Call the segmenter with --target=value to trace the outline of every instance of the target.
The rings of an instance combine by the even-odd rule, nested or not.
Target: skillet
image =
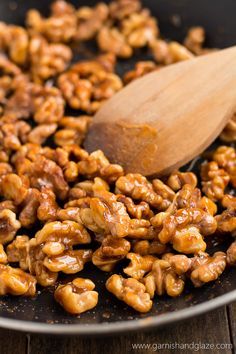
[[[100,297],[98,306],[94,309],[85,313],[78,317],[74,317],[64,312],[53,299],[53,290],[40,289],[36,299],[8,297],[0,297],[0,327],[23,331],[52,334],[101,335],[148,329],[155,326],[155,328],[189,318],[236,300],[236,284],[235,269],[226,270],[221,278],[215,282],[199,289],[187,288],[184,294],[177,298],[162,297],[155,300],[151,312],[145,315],[137,314],[123,303],[119,302],[105,290],[104,281],[107,277],[104,273],[89,265],[80,275],[92,279],[96,284]],[[154,16],[158,17],[161,32],[164,37],[181,41],[186,33],[187,28],[196,25],[202,25],[207,31],[207,46],[222,48],[236,44],[236,23],[235,19],[236,5],[235,0],[177,0],[144,0],[142,4],[151,9]],[[34,0],[0,0],[0,20],[10,23],[23,24],[26,11],[30,8],[36,8],[46,15],[51,1],[43,0],[38,1]],[[121,74],[133,67],[136,61],[149,58],[146,53],[141,53],[137,56],[125,62],[120,61],[117,66],[117,71]],[[89,0],[70,1],[77,6],[85,5],[89,6],[94,5],[97,1]],[[219,249],[224,250],[225,245],[215,246],[214,240],[211,240],[212,252]],[[83,58],[84,54],[77,50],[76,60]],[[214,148],[220,143],[216,142]],[[93,45],[89,50],[93,51]]]

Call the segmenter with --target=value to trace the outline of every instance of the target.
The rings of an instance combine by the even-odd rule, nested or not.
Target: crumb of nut
[[[131,278],[126,279],[119,275],[113,274],[106,282],[106,288],[114,295],[120,300],[123,301],[136,310],[136,311],[144,313],[149,311],[152,306],[152,302],[149,295],[146,291],[145,287],[142,283],[135,279]]]
[[[72,314],[79,314],[89,310],[93,308],[97,305],[98,299],[98,292],[94,291],[95,285],[91,280],[87,279],[80,278],[76,278],[71,282],[64,285],[59,285],[55,291],[54,296],[56,301],[68,312]]]

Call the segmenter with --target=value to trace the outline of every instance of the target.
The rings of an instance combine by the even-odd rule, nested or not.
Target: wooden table
[[[168,353],[192,353],[189,349],[184,350],[180,347],[173,350],[166,349],[158,350],[157,344],[164,343],[177,343],[180,345],[187,343],[200,343],[204,345],[232,344],[234,348],[230,349],[225,348],[221,349],[216,347],[212,350],[205,350],[201,349],[195,353],[214,353],[229,354],[236,353],[236,303],[216,310],[209,313],[169,327],[156,331],[141,333],[132,333],[125,336],[123,335],[115,337],[97,338],[91,338],[42,336],[25,334],[4,330],[0,330],[0,354],[61,354],[73,354],[78,353],[85,354],[108,354],[143,353],[147,354],[156,352],[165,354]],[[146,344],[151,346],[149,348],[136,350],[132,346],[136,344]]]

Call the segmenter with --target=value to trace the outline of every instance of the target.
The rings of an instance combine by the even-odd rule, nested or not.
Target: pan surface
[[[99,303],[96,308],[83,314],[77,318],[66,313],[53,299],[53,289],[41,289],[35,299],[8,297],[0,297],[0,327],[31,332],[63,334],[94,335],[124,332],[130,330],[146,329],[168,324],[197,315],[236,300],[236,284],[235,269],[228,269],[219,280],[200,289],[187,288],[183,295],[177,298],[160,297],[154,301],[154,305],[150,313],[143,315],[138,314],[117,300],[106,291],[104,282],[108,275],[89,265],[79,275],[93,279],[100,295]],[[206,0],[143,0],[144,5],[152,10],[153,14],[158,18],[162,35],[167,38],[182,40],[188,27],[201,24],[206,30],[207,34],[207,45],[221,48],[236,44],[236,24],[235,20],[236,4],[235,0]],[[0,21],[23,25],[25,13],[29,8],[37,8],[46,15],[51,1],[45,0],[36,1],[30,0],[20,0],[14,1],[0,0]],[[120,74],[130,69],[137,60],[148,58],[147,54],[143,53],[137,57],[128,61],[118,63],[117,70]],[[92,0],[80,1],[74,1],[76,6],[85,5],[90,6],[97,2]],[[228,245],[220,246],[215,245],[214,239],[210,239],[212,250],[224,249]],[[79,53],[77,59],[84,56]]]

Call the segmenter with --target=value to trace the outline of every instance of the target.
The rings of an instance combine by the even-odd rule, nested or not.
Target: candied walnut
[[[39,195],[39,205],[37,211],[37,216],[39,220],[44,221],[51,221],[56,220],[58,207],[56,200],[56,197],[54,193],[51,189],[46,187],[42,187],[41,192]]]
[[[155,18],[151,16],[149,10],[145,9],[138,13],[133,13],[128,17],[123,20],[121,24],[121,29],[122,33],[125,37],[128,44],[133,48],[140,48],[146,46],[154,41],[157,37],[159,33],[157,22]]]
[[[64,128],[60,130],[54,135],[54,140],[56,144],[63,147],[67,145],[75,145],[73,144],[79,145],[82,143],[85,137],[91,122],[91,117],[87,116],[82,116],[78,117],[63,117],[58,124]]]
[[[213,161],[206,163],[202,164],[201,168],[202,188],[203,192],[211,199],[215,201],[219,200],[223,198],[225,189],[229,182],[230,178],[228,174],[224,169],[220,169],[218,165],[215,161]]]
[[[43,261],[43,265],[52,272],[58,272],[60,271],[66,274],[74,274],[80,271],[84,268],[84,264],[89,261],[91,261],[92,255],[92,250],[67,250],[57,255],[47,256],[45,257]]]
[[[213,160],[222,168],[229,174],[230,180],[231,183],[233,187],[236,187],[236,152],[234,148],[227,146],[219,146],[221,147],[217,148],[213,155]]]
[[[130,173],[126,175],[119,178],[116,182],[116,193],[120,193],[129,196],[134,199],[144,201],[148,203],[153,207],[155,208],[159,208],[163,200],[161,196],[160,196],[156,193],[155,192],[152,185],[145,177],[140,174],[134,174]]]
[[[0,203],[0,211],[5,210],[3,209],[8,209],[15,213],[17,213],[17,208],[13,202],[14,201],[9,200],[5,200],[1,202]]]
[[[179,275],[169,261],[164,259],[156,260],[153,264],[151,272],[142,279],[146,287],[146,290],[149,294],[152,299],[156,292],[160,296],[166,293],[170,296],[173,297],[179,296],[183,292],[185,283],[184,274]]]
[[[18,268],[13,268],[9,266],[3,265],[1,263],[0,268],[0,295],[4,295],[9,294],[19,296],[19,295],[28,296],[34,296],[36,293],[36,279],[31,275],[26,273],[22,270]]]
[[[110,192],[102,191],[97,197],[93,198],[88,198],[87,205],[81,205],[80,216],[82,223],[89,229],[94,232],[99,233],[111,234],[118,237],[124,237],[128,235],[129,231],[129,225],[130,219],[128,214],[123,204],[117,201],[116,196]]]
[[[57,128],[57,124],[42,124],[32,129],[28,136],[28,138],[27,140],[32,143],[38,144],[40,145],[44,143],[48,137],[49,137],[55,132]]]
[[[222,214],[215,216],[215,218],[217,222],[217,227],[218,231],[223,232],[229,232],[234,234],[236,230],[236,209],[234,208],[229,208],[225,210]]]
[[[17,230],[21,228],[21,223],[16,219],[16,215],[15,213],[8,209],[3,209],[5,210],[0,211],[0,242],[1,244],[5,244],[13,240],[16,234]]]
[[[29,40],[27,31],[23,28],[19,26],[8,26],[9,36],[9,42],[7,43],[9,54],[10,59],[14,62],[19,65],[23,65],[27,62],[28,56],[28,52]]]
[[[10,123],[3,123],[0,127],[0,133],[1,135],[3,148],[8,150],[17,150],[20,148],[21,144],[22,141],[26,141],[28,134],[29,133],[31,129],[30,125],[23,121],[16,121],[18,122]]]
[[[143,219],[131,219],[129,225],[128,237],[130,238],[139,239],[151,239],[151,240],[158,236],[154,228],[151,226],[150,221]]]
[[[176,191],[180,190],[183,186],[187,184],[194,188],[197,186],[197,178],[195,174],[191,172],[186,172],[174,171],[169,177],[167,181],[167,185],[173,190]]]
[[[184,255],[179,254],[175,255],[172,253],[167,253],[163,255],[162,259],[166,261],[168,261],[172,268],[178,275],[182,275],[188,272],[192,264],[192,260],[186,256]]]
[[[220,135],[220,139],[225,142],[227,143],[231,142],[235,142],[236,140],[236,112],[231,119],[229,121],[225,127],[223,131]]]
[[[193,53],[192,53],[184,46],[177,42],[173,41],[169,43],[165,41],[158,39],[151,42],[151,49],[154,57],[157,62],[162,64],[167,65],[177,62],[190,59],[194,57]]]
[[[98,3],[97,5],[92,8],[91,7],[83,6],[85,7],[80,7],[76,14],[78,19],[78,25],[77,32],[75,37],[77,40],[84,41],[89,40],[95,37],[95,36],[101,28],[106,20],[107,20],[109,13],[109,11],[108,6],[104,3]]]
[[[116,1],[112,1],[109,5],[109,12],[112,19],[118,20],[122,20],[126,17],[130,16],[131,14],[139,12],[141,9],[141,2],[138,0],[114,0]]]
[[[125,206],[130,216],[136,219],[150,219],[153,215],[153,213],[150,208],[148,203],[146,202],[140,202],[139,204],[135,204],[133,200],[130,198],[123,195],[118,195],[117,198],[118,201],[123,203]]]
[[[199,27],[193,27],[189,29],[186,37],[184,41],[184,45],[191,51],[195,54],[197,55],[201,55],[203,51],[203,44],[205,40],[205,31],[203,27],[197,26]]]
[[[89,155],[88,157],[78,163],[79,173],[80,174],[89,178],[98,177],[100,177],[104,179],[109,183],[114,182],[122,176],[124,172],[123,173],[123,169],[120,165],[114,164],[110,164],[110,163],[101,150],[97,150]]]
[[[227,254],[226,261],[227,259],[227,264],[231,266],[236,266],[236,241],[234,241],[227,250],[226,256]]]
[[[75,10],[73,6],[64,1],[60,0],[53,3],[51,7],[52,12],[51,16],[47,18],[43,18],[38,11],[33,9],[28,11],[27,16],[26,22],[29,29],[30,33],[39,33],[46,37],[49,41],[59,43],[66,43],[72,40],[76,34],[77,28],[77,19]]]
[[[40,192],[36,189],[31,187],[28,191],[27,195],[22,204],[22,209],[19,216],[19,222],[20,220],[22,226],[25,227],[29,227],[34,225],[37,220],[37,210],[39,206],[39,204]]]
[[[58,85],[68,104],[75,109],[81,109],[89,113],[95,112],[101,105],[104,101],[111,97],[122,88],[123,84],[119,76],[109,71],[107,66],[108,60],[98,57],[97,60],[93,60],[80,62],[74,65],[66,72],[59,76]],[[109,68],[110,66],[110,60],[109,62]]]
[[[57,212],[57,219],[61,221],[64,221],[69,220],[81,223],[81,220],[79,216],[79,210],[81,210],[77,207],[68,207],[64,209],[58,209]]]
[[[12,172],[12,168],[10,164],[6,162],[0,162],[0,176],[7,175],[5,174],[10,174]]]
[[[133,278],[138,280],[142,279],[145,274],[151,271],[152,267],[153,264],[156,259],[156,258],[150,255],[142,256],[138,254],[132,253],[128,253],[126,257],[130,260],[130,265],[123,269],[124,273]]]
[[[123,259],[128,253],[130,249],[130,245],[129,241],[125,240],[125,239],[112,236],[109,235],[104,238],[100,247],[93,253],[92,260],[93,264],[97,266],[100,269],[104,271],[112,271],[116,263]]]
[[[21,74],[21,69],[16,65],[9,60],[7,59],[5,55],[0,55],[0,70],[5,74],[13,76],[16,76]]]
[[[134,241],[133,245],[132,243],[132,248],[133,252],[142,255],[140,256],[153,255],[161,255],[167,252],[168,248],[168,246],[163,244],[158,240],[148,241],[150,240],[141,240],[139,241]]]
[[[98,292],[94,291],[95,285],[91,280],[87,279],[80,278],[76,278],[71,282],[64,285],[59,285],[55,291],[54,296],[56,301],[68,312],[72,314],[79,314],[84,312],[93,308],[97,305],[98,299]]]
[[[26,270],[30,269],[29,268],[29,237],[24,235],[20,236],[16,236],[16,237],[7,247],[7,254],[8,260],[11,264],[11,262],[15,263],[18,262],[21,269]]]
[[[98,34],[97,38],[97,42],[100,50],[106,52],[111,52],[119,57],[124,58],[128,58],[132,56],[133,52],[132,46],[127,43],[125,35],[120,32],[116,27],[110,28],[109,28],[105,26],[103,27],[102,27]]]
[[[65,70],[69,63],[72,57],[72,53],[71,49],[67,46],[62,44],[49,44],[46,39],[40,36],[36,35],[30,40],[29,47],[29,54],[31,66],[31,74],[34,82],[40,83],[60,73]]]
[[[160,210],[165,210],[170,206],[174,199],[175,195],[175,194],[172,189],[165,184],[160,180],[158,179],[154,179],[152,182],[153,188],[156,193],[162,198],[162,202],[160,206],[159,207]]]
[[[36,245],[42,244],[46,242],[60,242],[69,247],[73,245],[91,243],[91,238],[89,234],[85,228],[80,223],[68,220],[62,222],[56,221],[45,224],[43,228],[37,232],[35,236],[36,240]]]
[[[221,201],[223,207],[228,208],[236,209],[236,197],[232,195],[228,194],[225,194]]]
[[[62,119],[64,112],[64,107],[65,103],[61,93],[56,87],[50,87],[44,86],[46,87],[35,87],[33,94],[34,115],[34,119],[37,124],[49,124],[58,123]]]
[[[152,306],[152,302],[149,295],[146,291],[145,286],[137,280],[132,278],[126,279],[119,275],[113,274],[106,282],[106,286],[107,290],[117,297],[119,300],[123,301],[128,305],[135,309],[136,311],[145,313],[149,311]]]
[[[4,248],[2,244],[0,244],[0,264],[4,264],[8,263],[8,259],[7,255],[4,250]]]
[[[159,240],[163,243],[172,242],[174,247],[178,252],[185,253],[196,253],[199,251],[204,251],[206,248],[206,244],[203,239],[202,235],[209,235],[214,233],[216,229],[217,225],[216,221],[212,215],[198,208],[188,208],[186,209],[180,209],[176,211],[173,215],[164,215],[164,220],[162,220],[162,228],[158,236]]]
[[[226,254],[223,252],[216,252],[213,256],[209,256],[209,255],[205,253],[201,253],[192,260],[191,273],[190,277],[195,287],[199,287],[203,285],[204,285],[204,283],[210,282],[216,280],[223,272],[226,266]]]
[[[151,61],[141,61],[136,63],[134,69],[125,73],[123,80],[127,84],[132,81],[149,73],[155,70],[157,70],[157,67],[155,63]]]
[[[69,188],[67,183],[64,178],[62,170],[54,161],[47,159],[42,156],[38,156],[36,161],[32,162],[29,171],[26,173],[29,177],[31,186],[40,189],[45,186],[52,189],[56,196],[61,199],[65,199],[67,195]]]

